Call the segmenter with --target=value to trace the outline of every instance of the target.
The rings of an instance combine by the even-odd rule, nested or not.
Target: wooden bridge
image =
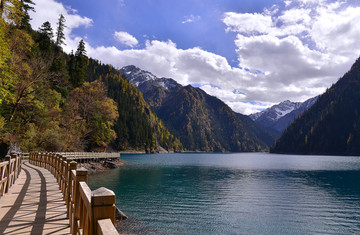
[[[29,157],[29,161],[24,161],[22,154],[14,154],[7,156],[4,162],[0,163],[0,234],[115,234],[119,234],[114,226],[115,220],[115,194],[110,190],[103,187],[93,191],[91,191],[87,184],[87,170],[83,168],[77,169],[77,163],[63,154],[55,153],[31,153]],[[104,153],[101,157],[105,157]]]

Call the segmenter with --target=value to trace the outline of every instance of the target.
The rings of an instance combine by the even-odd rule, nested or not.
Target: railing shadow
[[[70,228],[66,218],[66,210],[59,210],[59,208],[65,206],[62,196],[59,192],[59,187],[50,174],[46,174],[37,168],[32,166],[28,163],[24,163],[25,167],[23,169],[26,174],[26,180],[17,197],[14,204],[9,206],[10,209],[0,222],[0,234],[7,234],[18,235],[26,233],[27,234],[69,234]]]
[[[31,176],[28,170],[24,169],[23,169],[26,174],[26,179],[23,187],[18,195],[17,199],[11,207],[11,208],[5,215],[0,222],[0,234],[4,234],[4,232],[8,227],[10,223],[14,218],[15,215],[20,208],[23,204],[24,199],[26,195],[30,184],[31,178]]]

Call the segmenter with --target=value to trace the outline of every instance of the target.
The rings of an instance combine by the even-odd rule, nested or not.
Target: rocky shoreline
[[[88,170],[88,175],[93,174],[106,171],[106,170],[113,169],[117,168],[121,166],[127,165],[128,163],[118,158],[119,159],[107,160],[95,161],[84,163],[79,163],[77,164],[81,167],[83,167]]]

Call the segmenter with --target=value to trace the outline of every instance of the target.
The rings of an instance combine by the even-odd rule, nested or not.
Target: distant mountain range
[[[273,144],[276,137],[274,133],[270,132],[263,127],[257,124],[247,116],[236,113],[222,101],[215,97],[209,95],[201,89],[190,86],[183,86],[179,84],[171,78],[159,78],[149,72],[140,69],[134,66],[126,66],[119,71],[124,76],[142,92],[144,98],[151,108],[162,121],[172,134],[179,138],[185,149],[192,151],[230,151],[234,152],[253,151],[263,151],[267,150],[269,145]]]
[[[257,123],[267,128],[273,129],[280,133],[282,133],[289,124],[302,113],[310,108],[316,101],[318,97],[314,97],[309,99],[304,102],[292,102],[287,100],[255,114],[251,114],[249,117]]]
[[[314,154],[358,155],[360,154],[360,57],[345,75],[322,95],[318,98],[317,102],[290,125],[284,132],[281,137],[272,148],[270,152],[279,153]]]

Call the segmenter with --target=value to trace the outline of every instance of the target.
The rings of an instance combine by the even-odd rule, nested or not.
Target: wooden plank
[[[91,209],[91,204],[92,194],[91,190],[88,186],[86,182],[79,182],[80,197],[81,196],[83,200],[83,202],[85,207],[89,210]]]
[[[113,224],[111,220],[109,219],[102,219],[97,221],[97,234],[100,235],[115,235],[119,234]]]

